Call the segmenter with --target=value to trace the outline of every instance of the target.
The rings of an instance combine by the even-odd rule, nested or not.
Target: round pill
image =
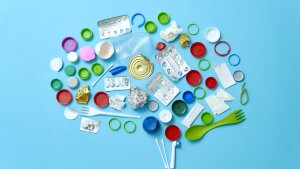
[[[57,58],[53,58],[50,62],[50,67],[53,71],[57,72],[60,71],[63,65],[63,62],[61,58],[55,57]]]
[[[162,121],[164,123],[169,123],[172,119],[172,113],[168,110],[163,110],[159,113],[159,117],[160,121]]]
[[[69,65],[65,67],[64,70],[65,74],[68,76],[72,76],[76,73],[76,69],[73,65]]]
[[[68,86],[71,88],[76,88],[78,86],[79,82],[77,78],[73,76],[74,77],[69,77],[67,81]]]
[[[69,54],[68,52],[67,58],[69,61],[74,63],[77,62],[78,58],[78,54],[75,52],[70,52]]]
[[[159,106],[157,102],[153,100],[152,100],[148,102],[147,107],[148,110],[153,112],[157,110]]]

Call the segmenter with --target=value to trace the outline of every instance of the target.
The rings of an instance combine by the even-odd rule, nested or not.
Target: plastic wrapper
[[[77,91],[76,96],[76,101],[81,104],[87,104],[89,100],[89,96],[90,94],[89,90],[88,85],[85,85],[83,86]]]
[[[128,97],[128,101],[130,105],[133,109],[141,108],[146,104],[147,100],[147,92],[146,92],[143,90],[137,87],[131,89],[129,94]]]

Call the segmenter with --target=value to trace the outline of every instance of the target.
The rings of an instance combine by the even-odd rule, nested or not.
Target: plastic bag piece
[[[135,55],[142,54],[146,56],[151,56],[151,54],[155,52],[154,49],[155,49],[148,34],[144,32],[135,32],[137,33],[132,33],[122,36],[116,37],[114,42],[115,50],[117,54],[117,58],[119,62],[120,61],[124,59],[129,58]]]

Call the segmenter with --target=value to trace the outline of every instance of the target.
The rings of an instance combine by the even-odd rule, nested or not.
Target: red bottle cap
[[[59,103],[63,105],[65,105],[69,104],[72,100],[72,95],[68,90],[64,89],[60,90],[59,90],[56,95],[56,98]]]
[[[165,135],[169,140],[174,141],[178,140],[180,136],[180,132],[181,133],[179,128],[175,125],[172,125],[168,126],[165,130]]]
[[[161,42],[158,42],[156,46],[156,49],[159,50],[163,50],[165,47],[166,46],[165,43]]]
[[[198,85],[201,81],[202,77],[200,73],[201,72],[199,72],[196,70],[191,70],[187,73],[186,77],[186,81],[191,85],[194,86]]]
[[[211,88],[211,89],[216,87],[217,83],[216,79],[213,77],[208,77],[205,81],[206,86],[209,88]]]
[[[104,107],[108,105],[109,101],[109,96],[104,92],[99,92],[95,94],[94,99],[94,103],[99,107]]]
[[[199,58],[203,56],[206,52],[206,48],[204,44],[200,42],[196,42],[192,44],[190,48],[190,50],[191,54],[197,58]]]

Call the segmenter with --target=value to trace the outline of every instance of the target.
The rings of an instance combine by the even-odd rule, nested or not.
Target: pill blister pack
[[[178,80],[184,76],[190,71],[190,67],[187,64],[183,59],[176,49],[175,49],[173,45],[171,45],[167,47],[166,48],[156,55],[156,58],[159,63],[163,69],[173,81],[177,81]]]
[[[159,72],[154,77],[147,85],[147,89],[160,101],[161,101],[163,105],[167,106],[178,94],[181,91],[165,77]]]
[[[115,77],[108,77],[104,79],[104,85],[105,91],[109,91],[122,90],[129,90],[130,88],[130,78],[128,77],[122,76],[119,76]]]
[[[118,36],[121,35],[131,32],[131,27],[129,19],[130,18],[126,15],[120,15],[122,16],[118,16],[100,20],[97,23],[100,36],[101,39],[105,39]]]

